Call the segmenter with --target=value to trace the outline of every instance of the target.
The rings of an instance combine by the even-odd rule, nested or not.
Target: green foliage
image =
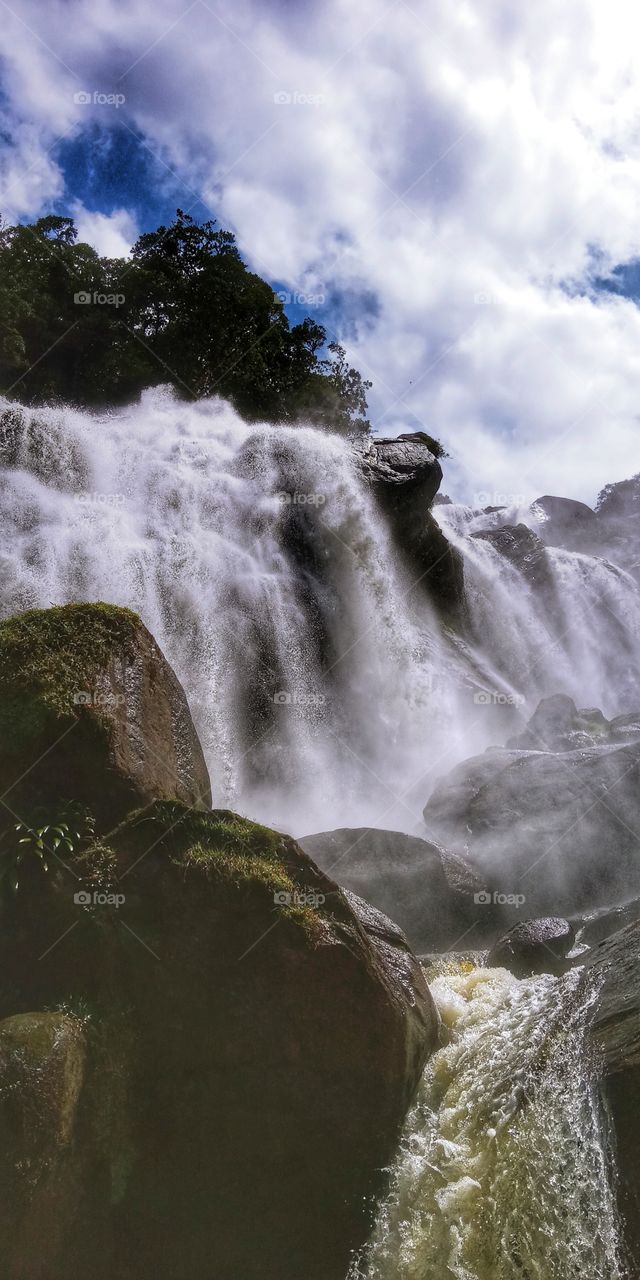
[[[249,420],[295,421],[301,418],[339,432],[366,431],[366,391],[370,385],[347,362],[342,347],[330,343],[325,357],[326,332],[309,318],[291,328],[281,302],[267,283],[248,269],[240,257],[233,235],[210,221],[200,224],[178,209],[175,223],[142,235],[132,249],[131,260],[101,258],[88,244],[79,243],[72,219],[50,215],[28,226],[0,225],[0,386],[4,393],[31,403],[60,399],[83,406],[104,407],[129,401],[149,386],[168,382],[183,397],[224,396]]]
[[[9,842],[0,852],[0,891],[10,890],[15,894],[19,888],[21,871],[25,862],[38,865],[44,873],[49,873],[52,858],[56,857],[60,860],[66,857],[72,857],[85,844],[93,839],[95,828],[93,816],[84,807],[70,801],[54,816],[45,821],[34,816],[33,826],[21,821],[16,824]]]

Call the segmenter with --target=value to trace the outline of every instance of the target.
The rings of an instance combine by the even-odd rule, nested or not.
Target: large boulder
[[[640,890],[640,742],[631,742],[623,746],[609,744],[560,752],[518,749],[492,749],[459,765],[437,785],[424,810],[427,837],[439,840],[467,859],[505,894],[524,894],[527,914],[574,914],[587,908],[616,903]]]
[[[520,572],[531,586],[549,590],[553,588],[553,574],[545,546],[539,537],[523,523],[513,526],[505,525],[495,529],[477,531],[470,536],[488,542]]]
[[[50,818],[59,810],[61,800],[72,798],[87,806],[104,829],[117,823],[129,810],[157,798],[176,799],[191,805],[208,806],[211,802],[209,778],[201,748],[181,685],[150,633],[133,612],[98,602],[30,611],[0,623],[0,788],[5,800],[5,815],[30,818],[35,805]]]
[[[364,1243],[369,1211],[427,1056],[438,1040],[438,1019],[420,967],[398,927],[340,890],[291,839],[224,811],[202,812],[177,803],[158,802],[130,816],[104,843],[79,849],[46,872],[37,857],[27,860],[18,894],[6,896],[0,940],[0,1019],[0,1055],[14,1016],[40,1009],[67,1010],[81,1019],[87,1058],[78,1102],[70,1085],[55,1084],[51,1131],[57,1134],[55,1115],[67,1114],[69,1179],[62,1191],[58,1226],[40,1242],[39,1270],[31,1272],[31,1225],[40,1200],[37,1179],[32,1196],[12,1192],[0,1218],[0,1257],[13,1259],[5,1280],[42,1275],[46,1280],[181,1279],[215,1275],[216,1280],[343,1280],[352,1250]],[[28,1125],[3,1130],[4,1168],[19,1170],[25,1159]],[[50,1092],[46,1042],[39,1067],[26,1064],[27,1100],[36,1088]],[[321,1222],[322,1249],[315,1247]]]
[[[461,553],[448,541],[431,511],[442,477],[442,469],[437,456],[438,446],[425,432],[415,432],[388,439],[373,437],[358,445],[355,455],[362,471],[389,523],[395,541],[407,560],[416,582],[426,593],[445,619],[461,622],[465,616],[463,563]]]
[[[304,837],[299,841],[307,853],[343,886],[364,898],[399,923],[416,952],[430,952],[454,949],[463,938],[467,947],[481,946],[494,939],[504,927],[505,917],[500,907],[492,902],[484,903],[486,883],[464,860],[437,843],[398,832],[364,828],[343,828]]]
[[[515,925],[491,947],[486,963],[488,967],[505,967],[519,979],[543,973],[559,975],[565,972],[569,966],[567,956],[575,941],[575,931],[570,922],[562,918],[547,917],[547,918],[523,921]]]
[[[596,708],[578,710],[572,699],[566,695],[556,694],[541,700],[536,710],[523,731],[506,742],[508,747],[557,751],[567,751],[586,746],[602,745],[608,742],[630,741],[638,736],[636,724],[638,717],[620,717],[614,722],[608,722],[601,711]]]

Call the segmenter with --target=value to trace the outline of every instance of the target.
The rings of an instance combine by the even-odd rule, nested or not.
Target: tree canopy
[[[304,421],[342,433],[368,431],[366,393],[370,385],[348,363],[342,346],[328,341],[325,329],[310,317],[291,327],[281,301],[268,283],[246,268],[232,234],[210,221],[199,223],[178,209],[175,223],[140,236],[129,258],[102,258],[89,244],[79,242],[73,219],[49,214],[30,225],[0,225],[0,388],[4,394],[26,402],[64,401],[81,407],[104,407],[125,403],[150,386],[168,382],[184,397],[224,396],[247,420]]]

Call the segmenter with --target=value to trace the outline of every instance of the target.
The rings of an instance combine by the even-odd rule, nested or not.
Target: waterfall
[[[102,599],[134,609],[153,633],[185,688],[211,773],[214,801],[298,834],[344,824],[413,830],[436,778],[463,758],[505,739],[521,706],[524,714],[546,693],[564,692],[613,714],[640,705],[640,592],[619,568],[575,553],[550,551],[556,605],[536,599],[522,575],[491,546],[468,535],[519,513],[484,515],[462,507],[438,507],[437,518],[464,555],[470,634],[455,635],[435,617],[426,592],[418,591],[354,460],[350,441],[311,428],[247,424],[222,400],[181,403],[168,390],[156,389],[127,409],[98,416],[61,407],[27,410],[0,401],[0,615],[72,601]],[[493,698],[495,715],[481,702]]]
[[[617,1280],[623,1276],[618,1225],[610,1181],[587,1035],[595,994],[578,970],[561,979],[545,976],[519,981],[502,969],[457,968],[443,960],[443,971],[430,986],[443,1020],[445,1045],[428,1061],[414,1106],[407,1117],[402,1144],[366,1257],[354,1265],[350,1280]]]

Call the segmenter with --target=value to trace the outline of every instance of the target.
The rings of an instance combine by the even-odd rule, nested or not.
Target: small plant
[[[21,868],[25,860],[38,862],[44,872],[49,873],[49,857],[72,856],[85,843],[94,839],[95,820],[88,810],[76,802],[71,802],[49,821],[36,825],[38,818],[32,826],[21,821],[14,826],[15,838],[0,861],[0,888],[8,888],[15,893],[19,890]]]

